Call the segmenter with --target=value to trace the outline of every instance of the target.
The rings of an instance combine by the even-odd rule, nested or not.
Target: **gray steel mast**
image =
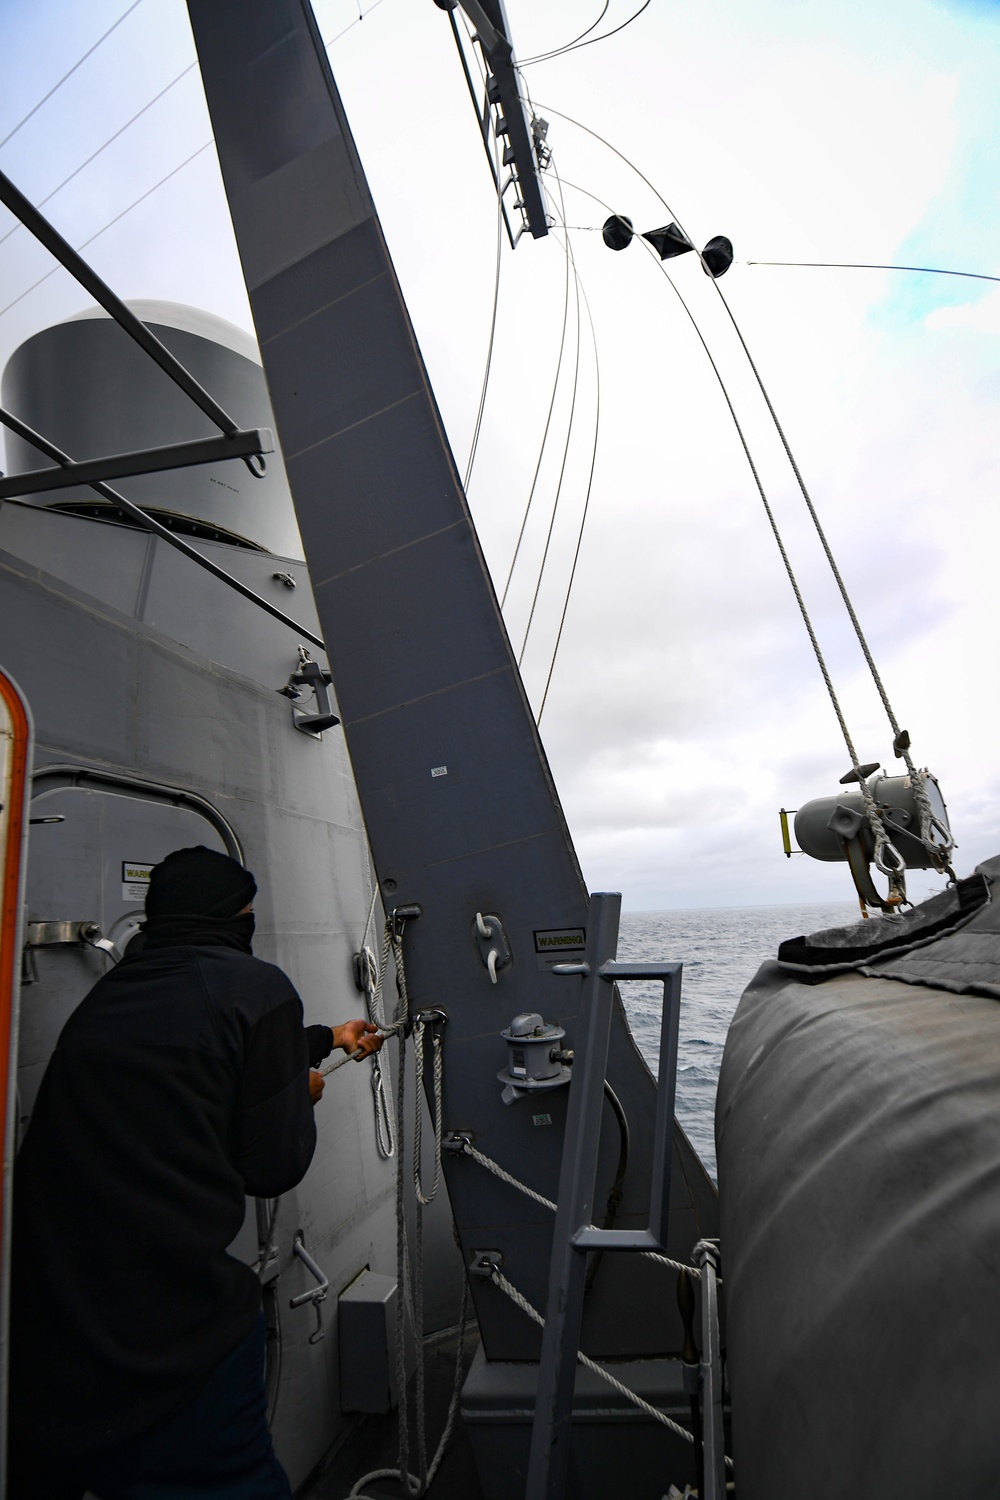
[[[497,1075],[506,1058],[498,1033],[518,1012],[537,1011],[566,1027],[571,1047],[580,985],[552,974],[543,935],[582,936],[589,916],[587,894],[440,417],[336,86],[307,0],[188,0],[229,203],[338,702],[386,909],[417,902],[423,915],[406,926],[407,971],[413,1004],[445,1009],[445,1128],[471,1132],[478,1146],[549,1197],[558,1184],[567,1090],[504,1107]],[[552,1236],[551,1215],[460,1156],[446,1162],[448,1188],[467,1257],[484,1246],[503,1254],[506,1274],[535,1305],[544,1305]],[[591,1354],[659,1354],[682,1343],[671,1280],[647,1261],[607,1255],[587,1299],[582,1344]],[[628,1112],[633,1147],[616,1226],[647,1224],[655,1087],[615,1001],[607,1075]],[[678,1256],[715,1228],[714,1192],[684,1137],[676,1132],[671,1192],[671,1247]],[[536,1357],[539,1331],[488,1282],[473,1287],[485,1350],[493,1360]],[[476,933],[476,912],[498,917],[513,959],[491,981]],[[613,1114],[606,1109],[598,1173],[598,1218],[620,1154]]]

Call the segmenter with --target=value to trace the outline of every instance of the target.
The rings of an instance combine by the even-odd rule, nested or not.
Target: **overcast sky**
[[[699,340],[657,262],[636,243],[616,256],[600,240],[606,204],[650,230],[678,217],[699,245],[720,232],[732,238],[737,261],[720,283],[768,389],[830,537],[915,758],[938,773],[953,818],[960,874],[999,849],[995,649],[1000,287],[987,281],[875,271],[764,268],[748,261],[851,261],[940,266],[1000,276],[1000,93],[996,88],[1000,6],[996,1],[654,0],[618,35],[523,69],[555,156],[546,181],[558,207],[560,176],[573,257],[594,323],[600,370],[600,421],[589,521],[541,728],[590,888],[620,888],[630,909],[851,898],[847,868],[781,856],[777,809],[833,792],[849,762],[733,425]],[[251,326],[196,68],[181,0],[143,0],[0,149],[0,167],[39,202],[125,125],[122,134],[47,202],[45,212],[90,260],[123,296],[178,299]],[[456,456],[464,472],[479,401],[494,298],[496,200],[446,16],[429,0],[361,0],[319,0],[319,17]],[[566,260],[560,233],[502,254],[497,343],[469,496],[499,591],[504,588],[552,397],[563,318]],[[691,255],[667,266],[721,369],[802,580],[861,758],[893,765],[890,733],[759,393],[711,282]],[[565,452],[565,469],[547,569],[524,655],[525,680],[537,710],[544,689],[590,470],[597,397],[594,353],[585,311],[572,433],[566,445],[577,347],[573,285],[566,347],[536,494],[505,613],[520,650]],[[0,0],[1,141],[126,10],[129,0]],[[32,332],[80,309],[89,300],[61,270],[21,297],[53,264],[21,229],[0,244],[0,363]],[[599,14],[602,0],[507,0],[517,55],[525,60],[573,38]],[[611,0],[594,37],[626,20],[640,0]],[[647,177],[651,187],[579,126],[601,134]],[[939,884],[914,874],[912,891]]]

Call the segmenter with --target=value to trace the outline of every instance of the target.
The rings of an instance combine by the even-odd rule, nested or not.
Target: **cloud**
[[[1000,287],[977,300],[954,306],[938,308],[929,314],[924,321],[929,331],[966,330],[979,334],[994,335],[1000,334]]]

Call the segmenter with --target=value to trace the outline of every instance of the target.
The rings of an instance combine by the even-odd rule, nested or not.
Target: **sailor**
[[[383,1041],[369,1021],[304,1027],[301,999],[282,970],[252,956],[254,877],[230,857],[202,847],[176,851],[151,871],[142,947],[99,980],[66,1023],[44,1077],[17,1164],[13,1224],[10,1500],[78,1500],[88,1489],[103,1500],[236,1497],[242,1500],[284,1500],[292,1494],[267,1432],[264,1389],[265,1334],[260,1285],[255,1271],[226,1252],[243,1224],[246,1195],[273,1199],[301,1182],[316,1146],[313,1106],[324,1089],[318,1065],[335,1047],[370,1056]]]

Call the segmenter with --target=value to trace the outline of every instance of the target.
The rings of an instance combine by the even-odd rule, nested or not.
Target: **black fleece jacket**
[[[272,1198],[298,1184],[309,1164],[317,1141],[306,1072],[332,1050],[329,1026],[303,1027],[301,1000],[281,969],[229,947],[205,944],[142,951],[104,976],[69,1018],[49,1064],[16,1166],[13,1229],[11,1416],[14,1434],[66,1458],[110,1447],[141,1432],[193,1398],[213,1368],[248,1335],[262,1304],[254,1271],[225,1253],[244,1221],[245,1194]]]

